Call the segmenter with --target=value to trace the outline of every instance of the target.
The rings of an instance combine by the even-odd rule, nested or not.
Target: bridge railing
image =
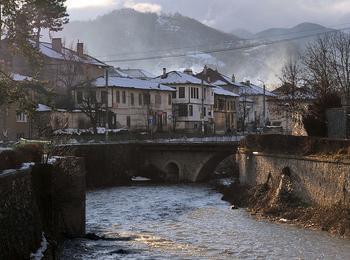
[[[144,142],[151,143],[159,143],[159,144],[163,143],[167,143],[171,144],[172,143],[178,144],[185,143],[183,144],[189,143],[193,144],[194,143],[202,144],[207,143],[229,143],[238,142],[245,137],[241,136],[215,136],[213,137],[206,137],[200,138],[202,137],[190,138],[186,138],[166,139],[161,139],[147,140]]]

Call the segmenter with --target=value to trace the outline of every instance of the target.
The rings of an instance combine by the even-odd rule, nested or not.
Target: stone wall
[[[58,256],[57,247],[65,237],[80,237],[85,235],[85,167],[83,159],[79,158],[60,158],[52,165],[36,165],[32,169],[24,170],[15,170],[6,174],[0,174],[0,259],[29,259],[31,253],[35,253],[40,246],[42,238],[43,233],[50,244],[48,252],[49,259],[56,259]]]
[[[0,175],[0,259],[28,259],[31,252],[35,252],[37,248],[39,248],[42,235],[42,225],[39,210],[32,190],[30,170],[22,170]]]
[[[290,169],[296,190],[296,195],[305,202],[313,205],[330,206],[339,203],[350,205],[350,161],[338,161],[315,156],[309,157],[305,156],[277,155],[262,153],[258,153],[246,152],[241,149],[237,156],[237,161],[239,165],[240,175],[240,183],[252,186],[259,184],[267,183],[270,174],[273,185],[278,185],[282,171],[286,166]]]
[[[328,123],[328,137],[333,138],[347,138],[347,126],[346,113],[344,109],[345,108],[334,108],[332,109],[328,109],[326,114]]]

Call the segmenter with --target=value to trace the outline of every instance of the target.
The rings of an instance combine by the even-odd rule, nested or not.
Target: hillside
[[[141,53],[149,56],[153,51],[168,50],[180,49],[195,46],[206,46],[216,44],[223,42],[233,42],[239,39],[232,35],[224,33],[209,27],[193,19],[178,14],[172,15],[163,15],[159,16],[154,13],[141,13],[131,9],[120,9],[100,17],[93,21],[75,22],[66,25],[63,34],[68,41],[77,39],[88,43],[88,49],[94,54],[101,56],[117,56],[119,58],[125,54],[134,53],[139,57]]]
[[[311,38],[269,46],[264,46],[248,49],[209,54],[205,53],[206,50],[231,48],[249,43],[270,40],[275,40],[308,35],[324,31],[328,29],[317,24],[304,23],[292,28],[278,28],[266,30],[254,35],[244,30],[235,31],[243,38],[251,38],[247,42],[232,34],[225,33],[207,26],[194,19],[177,14],[171,15],[158,15],[154,13],[141,13],[131,9],[120,9],[91,21],[73,22],[66,25],[62,35],[68,44],[79,40],[85,42],[88,52],[92,55],[115,66],[124,68],[133,67],[139,67],[147,70],[158,76],[164,66],[169,70],[191,68],[198,71],[206,64],[217,68],[224,73],[230,76],[235,73],[237,78],[241,80],[248,78],[252,80],[262,79],[266,81],[276,82],[284,61],[290,56],[300,52]],[[179,56],[175,58],[160,58],[167,55]],[[142,58],[151,58],[146,60]]]

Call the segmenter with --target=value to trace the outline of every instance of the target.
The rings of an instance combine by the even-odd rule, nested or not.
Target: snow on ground
[[[40,260],[44,258],[44,254],[46,251],[48,247],[48,242],[46,238],[44,233],[42,233],[42,239],[40,248],[34,253],[31,254],[30,257],[31,260]]]
[[[133,176],[132,181],[139,182],[144,182],[151,181],[151,179],[143,177],[137,176],[135,177],[134,178]]]
[[[53,133],[56,135],[73,135],[90,134],[94,134],[94,132],[92,128],[88,129],[80,129],[66,128],[68,129],[63,129],[57,130]],[[108,133],[117,133],[125,131],[127,131],[127,129],[108,129]],[[97,128],[97,133],[100,134],[105,134],[106,132],[106,128],[100,127]]]

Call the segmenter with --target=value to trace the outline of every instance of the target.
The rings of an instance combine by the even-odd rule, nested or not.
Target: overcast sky
[[[145,12],[170,13],[178,12],[184,15],[192,17],[206,24],[227,32],[231,31],[238,28],[246,29],[254,32],[273,27],[290,27],[302,22],[312,22],[319,23],[326,26],[341,27],[350,25],[350,0],[66,0],[72,20],[93,19],[99,15],[107,13],[115,9],[126,7]]]

